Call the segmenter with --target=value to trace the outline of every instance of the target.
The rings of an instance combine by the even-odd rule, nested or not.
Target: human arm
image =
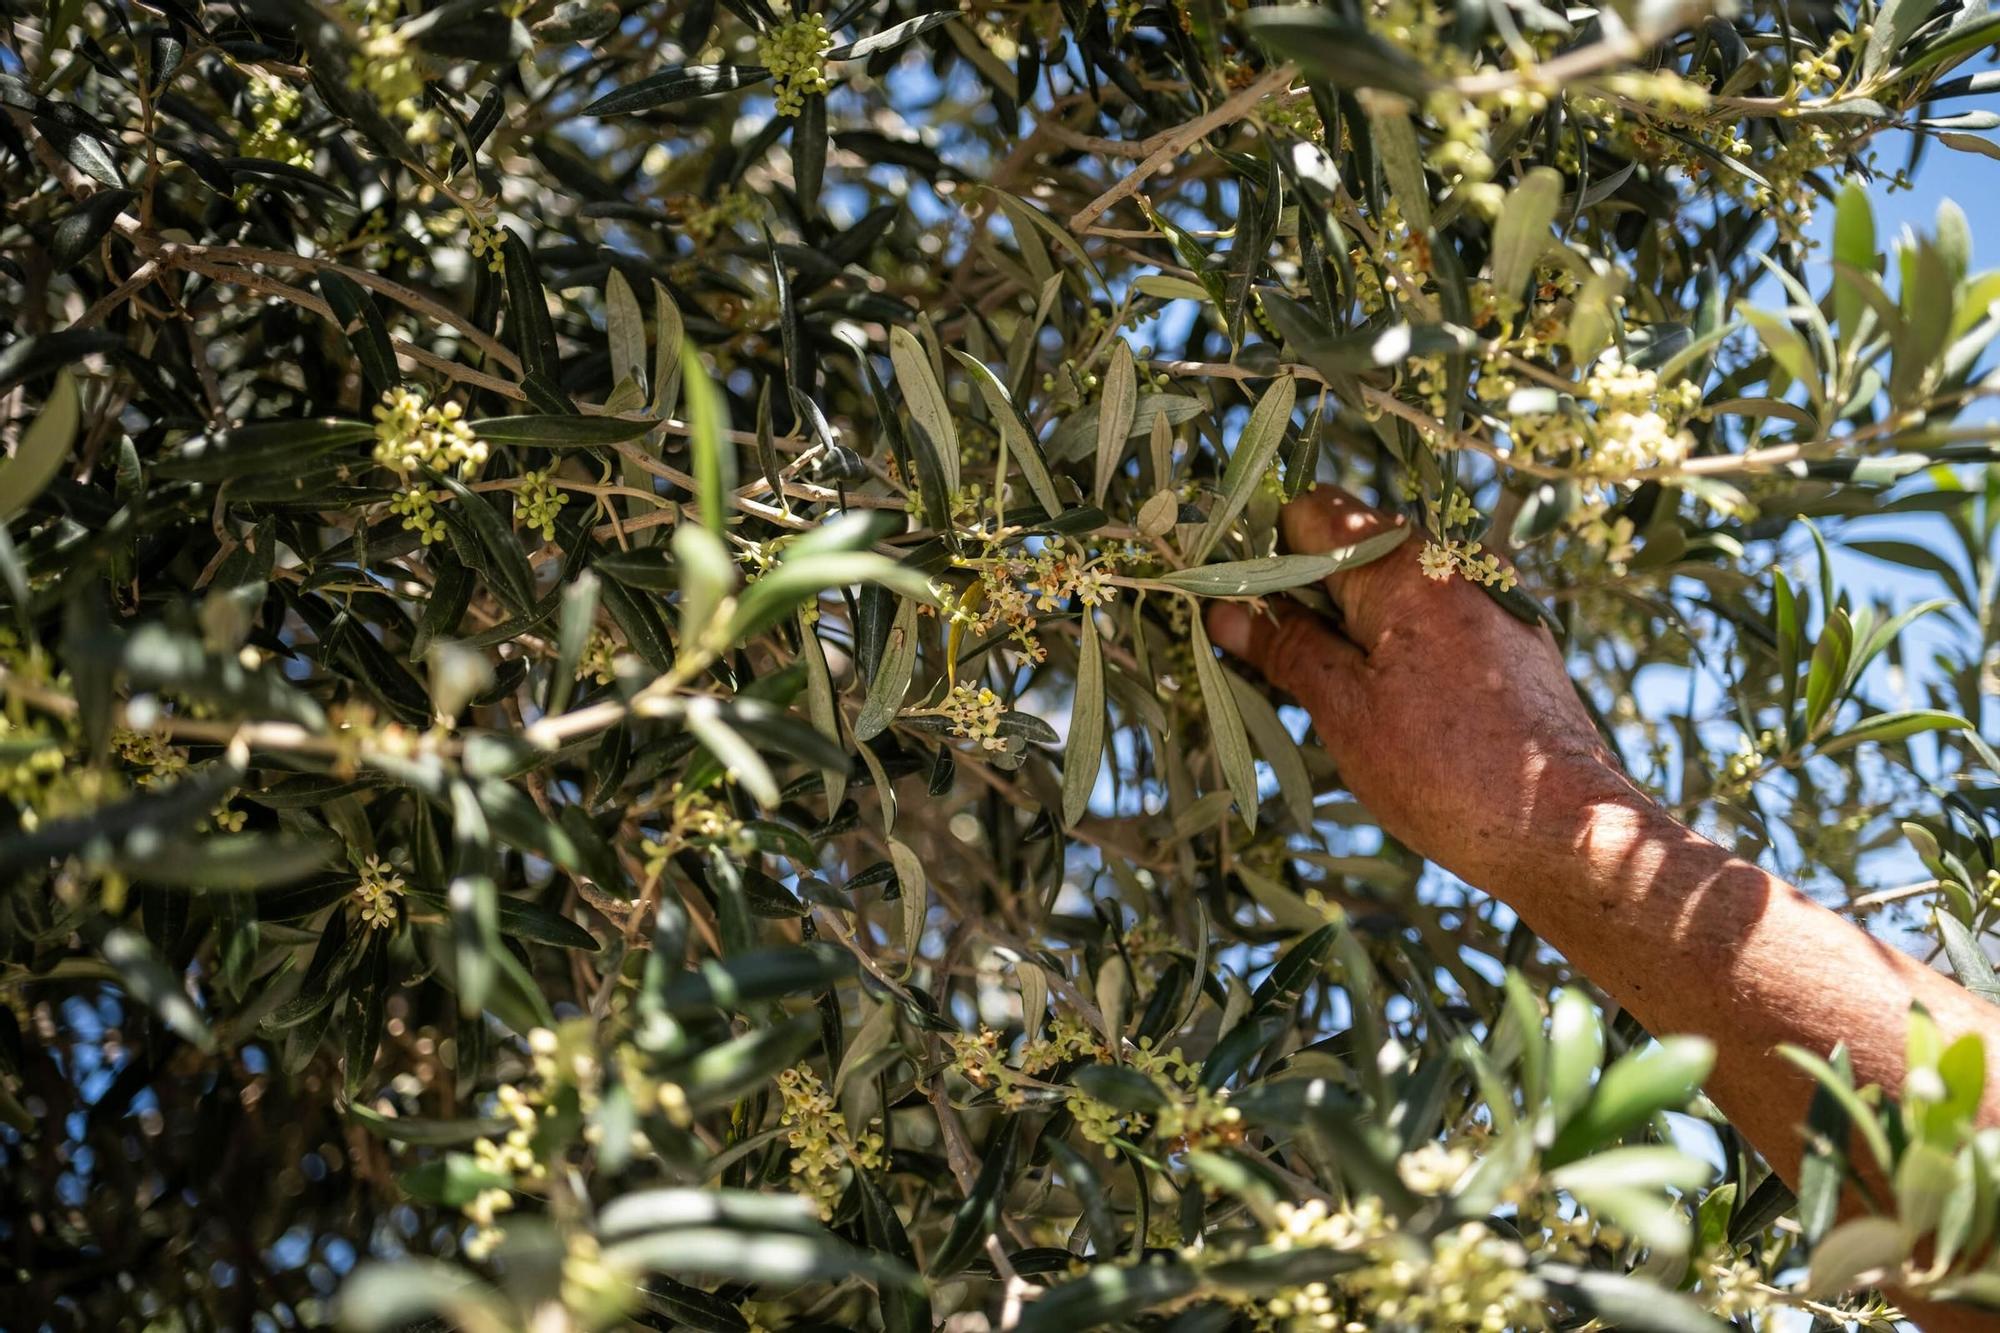
[[[1326,581],[1340,618],[1332,622],[1289,600],[1272,599],[1263,613],[1239,603],[1216,604],[1207,617],[1211,637],[1304,705],[1346,785],[1393,837],[1512,906],[1537,933],[1651,1031],[1706,1036],[1718,1054],[1708,1093],[1786,1180],[1796,1182],[1811,1081],[1774,1051],[1787,1042],[1822,1054],[1845,1042],[1858,1081],[1900,1091],[1905,1070],[1905,1028],[1911,1003],[1923,1003],[1948,1038],[1976,1031],[2000,1052],[2000,1012],[1767,872],[1680,825],[1628,779],[1602,743],[1547,630],[1522,624],[1461,577],[1433,582],[1420,568],[1415,540],[1381,559]],[[1336,491],[1321,489],[1287,507],[1282,521],[1291,550],[1312,551],[1347,545],[1391,520]],[[2000,1125],[2000,1072],[1989,1078],[1980,1123]],[[1929,1327],[1960,1326],[1933,1315]]]

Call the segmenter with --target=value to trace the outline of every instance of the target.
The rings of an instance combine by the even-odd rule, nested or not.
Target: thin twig
[[[1929,879],[1921,882],[1880,890],[1857,897],[1845,904],[1845,909],[1851,912],[1862,913],[1873,911],[1916,896],[1936,890],[1939,886],[1939,880]]]
[[[1679,4],[1641,30],[1626,29],[1593,43],[1524,69],[1494,70],[1460,78],[1452,84],[1458,95],[1470,99],[1488,96],[1519,88],[1558,90],[1564,84],[1629,63],[1684,26],[1695,6]]]
[[[149,259],[139,265],[128,278],[89,307],[71,327],[81,329],[94,327],[138,291],[153,282],[160,272],[160,266],[157,261]]]
[[[142,232],[131,238],[139,252],[171,264],[195,267],[194,261],[232,266],[261,265],[299,269],[311,272],[332,271],[387,297],[406,308],[457,331],[504,368],[519,375],[522,365],[511,349],[463,315],[430,296],[365,269],[347,266],[333,261],[281,251],[238,247],[197,245],[165,241]]]
[[[1192,145],[1214,131],[1239,120],[1267,96],[1289,85],[1297,74],[1294,66],[1286,63],[1268,71],[1205,114],[1162,134],[1160,146],[1105,192],[1071,216],[1067,224],[1072,232],[1082,234],[1110,208],[1137,191],[1148,179],[1163,170]]]

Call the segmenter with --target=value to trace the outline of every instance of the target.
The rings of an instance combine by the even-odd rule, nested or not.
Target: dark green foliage
[[[1994,754],[1977,732],[1990,669],[2000,487],[1979,400],[2000,278],[1970,267],[1974,225],[1948,207],[1928,235],[1879,239],[1865,184],[1914,143],[1990,156],[1992,74],[1960,71],[2000,34],[1984,4],[1610,5],[858,4],[795,15],[760,1],[52,3],[10,9],[0,56],[0,1244],[9,1327],[930,1329],[950,1317],[1024,1329],[1443,1328],[1477,1322],[1699,1329],[1741,1309],[1870,1282],[1929,1235],[1962,1262],[1939,1289],[1990,1302],[1995,1152],[1969,1129],[1976,1053],[1934,1042],[1911,1060],[1936,1077],[1894,1108],[1823,1057],[1797,1200],[1725,1134],[1722,1178],[1666,1134],[1709,1070],[1707,1047],[1621,1025],[1505,912],[1378,833],[1293,715],[1208,646],[1203,600],[1299,596],[1404,537],[1308,556],[1278,550],[1280,500],[1336,479],[1406,513],[1428,561],[1564,636],[1582,689],[1642,782],[1813,881],[1861,889],[1902,831],[1935,883],[1855,900],[1866,911],[1936,894],[1952,968],[1992,998]],[[1936,581],[1947,596],[1899,612],[1842,589],[1830,544]],[[1859,1153],[1896,1178],[1888,1217],[1835,1226],[1833,1204]],[[1644,672],[1718,690],[1675,712]],[[1834,211],[1830,254],[1809,251],[1811,209]],[[1920,516],[1936,541],[1869,522]],[[1902,643],[1922,619],[1932,665]]]

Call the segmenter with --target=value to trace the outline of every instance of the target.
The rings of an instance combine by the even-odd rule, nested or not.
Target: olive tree
[[[0,1194],[10,1316],[46,1328],[801,1329],[1658,1329],[1886,1320],[1872,1286],[1999,1304],[2000,1141],[1973,1128],[1985,1054],[1914,1023],[1909,1087],[1857,1090],[1838,1051],[1794,1052],[1821,1079],[1796,1196],[1700,1094],[1709,1047],[1638,1027],[1498,905],[1379,832],[1288,702],[1210,647],[1201,614],[1212,599],[1291,599],[1409,539],[1434,579],[1465,579],[1554,634],[1609,743],[1664,803],[1904,942],[1928,929],[1967,985],[2000,996],[1983,947],[2000,926],[2000,772],[1979,730],[1995,663],[2000,491],[1984,354],[2000,325],[2000,273],[1975,271],[1966,213],[1888,237],[1870,203],[1942,154],[1998,155],[1975,61],[2000,38],[1984,0],[1138,2],[865,0],[795,12],[772,0],[56,0],[6,5],[0,61]],[[1281,549],[1281,503],[1335,483],[1409,517],[1397,532],[1325,554]],[[1834,1204],[1864,1154],[1895,1189],[1841,1222]]]

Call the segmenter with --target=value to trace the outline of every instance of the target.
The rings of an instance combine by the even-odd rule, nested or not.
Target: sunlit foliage
[[[1688,1329],[1882,1317],[1871,1282],[1989,1302],[2000,1146],[1970,1129],[1984,1056],[1915,1026],[1910,1087],[1854,1091],[1837,1053],[1795,1052],[1824,1079],[1797,1199],[1699,1094],[1711,1051],[1619,1015],[1501,908],[1378,833],[1286,702],[1210,649],[1206,600],[1295,596],[1402,535],[1319,556],[1278,550],[1281,501],[1335,481],[1409,516],[1425,569],[1551,625],[1621,758],[1676,811],[1886,930],[1936,925],[1962,979],[2000,995],[1980,944],[1997,926],[1994,755],[1977,733],[1991,683],[2000,493],[1984,379],[2000,291],[1954,206],[1921,235],[1879,236],[1870,201],[1925,154],[1993,154],[1987,5],[1366,0],[778,8],[765,1],[55,0],[8,6],[0,38],[0,868],[0,1235],[8,1326],[89,1329],[352,1328],[1037,1329]],[[1898,1187],[1879,1213],[1834,1227],[1848,1133]],[[1938,600],[1843,591],[1853,568],[1897,568]]]

